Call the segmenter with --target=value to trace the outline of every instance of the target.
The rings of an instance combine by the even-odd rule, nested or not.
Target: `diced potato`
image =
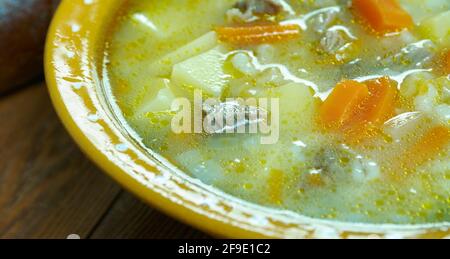
[[[428,116],[444,123],[449,123],[448,105],[450,105],[449,100],[445,94],[449,92],[450,86],[450,81],[447,77],[433,78],[431,74],[427,73],[421,73],[416,75],[412,75],[406,78],[401,87],[401,94],[407,99],[411,100],[415,110],[423,112],[428,115]]]
[[[145,113],[145,106],[154,100],[158,94],[161,89],[169,87],[170,83],[168,79],[158,78],[147,78],[146,80],[142,80],[142,84],[138,85],[130,85],[127,81],[123,80],[120,81],[121,86],[125,89],[117,89],[122,92],[114,94],[122,96],[118,101],[120,107],[127,117],[130,116],[134,116],[140,113]],[[162,111],[167,109],[154,107],[156,110],[148,110],[148,112],[153,111]]]
[[[287,130],[294,132],[299,132],[303,130],[311,129],[318,102],[316,98],[314,98],[312,89],[308,86],[298,83],[290,83],[280,87],[269,89],[265,95],[272,98],[279,98],[280,106],[280,117],[281,129],[282,131]]]
[[[303,114],[311,112],[314,105],[313,91],[310,87],[299,83],[291,83],[284,86],[282,86],[274,90],[274,92],[279,94],[281,101],[281,110],[286,112],[299,113]]]
[[[401,85],[400,91],[401,95],[407,99],[411,99],[417,97],[418,95],[426,93],[429,90],[426,86],[426,82],[433,79],[433,75],[431,73],[427,72],[418,72],[420,73],[415,73],[406,77],[404,81]]]
[[[226,75],[223,68],[226,57],[220,47],[211,50],[200,55],[196,56],[174,66],[172,74],[172,82],[179,86],[186,87],[193,87],[204,91],[205,93],[214,97],[220,97],[228,82],[228,75]]]
[[[425,0],[427,1],[421,0],[399,0],[400,4],[412,15],[415,22],[420,22],[424,19],[436,14],[444,11],[450,9],[450,2],[447,0]]]
[[[166,79],[157,79],[154,83],[151,88],[147,89],[141,98],[139,98],[138,104],[136,110],[136,115],[141,115],[150,112],[154,112],[167,111],[171,109],[171,105],[175,97],[174,93],[172,91],[169,86],[170,82]]]
[[[440,120],[440,121],[445,123],[448,125],[450,125],[450,105],[444,104],[440,104],[442,105],[438,105],[435,109],[436,115]]]
[[[151,18],[152,24],[164,31],[165,34],[171,37],[171,39],[185,38],[206,31],[208,27],[209,29],[211,24],[219,24],[225,22],[225,15],[222,15],[235,4],[236,0],[206,1],[186,1],[184,0],[170,1],[165,0],[156,2],[152,1],[133,1],[133,4],[129,4],[134,14],[136,12]]]
[[[170,74],[173,65],[184,61],[190,58],[200,54],[209,50],[217,46],[218,42],[217,36],[216,32],[212,31],[178,49],[177,50],[166,55],[151,65],[150,72],[157,76],[165,76]]]
[[[450,44],[450,11],[447,11],[435,16],[425,20],[420,24],[419,29],[423,36],[429,38],[439,44],[447,45]]]

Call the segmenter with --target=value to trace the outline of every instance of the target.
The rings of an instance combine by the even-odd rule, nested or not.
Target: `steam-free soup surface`
[[[450,2],[446,0],[355,1],[335,0],[310,1],[194,0],[129,0],[117,16],[112,35],[108,43],[107,70],[113,94],[123,116],[145,144],[191,176],[237,197],[265,206],[293,211],[311,217],[353,222],[414,224],[418,223],[450,221],[450,157],[449,153],[450,85]],[[221,101],[209,111],[226,111],[227,107],[241,108],[248,112],[261,111],[257,108],[229,102],[226,98],[280,98],[279,140],[269,145],[260,144],[263,134],[226,134],[222,132],[195,134],[176,134],[171,127],[172,118],[178,113],[172,107],[172,101],[181,96],[193,101],[193,90],[202,90],[204,98],[212,97]],[[251,120],[239,121],[250,126]],[[201,114],[206,117],[208,109],[204,109]]]

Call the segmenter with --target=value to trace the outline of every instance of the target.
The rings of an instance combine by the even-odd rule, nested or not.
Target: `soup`
[[[118,14],[107,43],[106,69],[114,100],[130,127],[145,145],[164,157],[187,174],[238,198],[272,208],[292,211],[310,217],[348,222],[414,224],[450,221],[450,105],[450,2],[446,0],[421,1],[417,0],[384,1],[366,0],[279,1],[273,0],[164,0],[128,0]],[[173,105],[182,100],[196,106],[200,100],[216,100],[210,103],[202,102],[199,110],[191,109],[178,122],[189,125],[179,130],[174,130],[175,119],[180,117],[180,105]],[[209,117],[214,125],[210,130],[192,125]],[[271,130],[250,132],[249,128],[260,129],[264,124]],[[252,106],[243,100],[258,100]],[[219,121],[224,117],[233,119],[229,121]]]

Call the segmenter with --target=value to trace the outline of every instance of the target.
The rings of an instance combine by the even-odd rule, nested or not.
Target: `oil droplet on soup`
[[[219,1],[197,0],[130,0],[117,17],[107,47],[107,70],[114,98],[125,119],[148,147],[158,152],[191,176],[237,197],[265,206],[292,211],[312,217],[351,222],[413,224],[450,221],[450,135],[449,131],[450,105],[450,2],[446,0],[421,1],[417,0],[368,1],[348,0],[297,1],[269,0],[223,0]],[[214,132],[195,134],[176,134],[171,127],[177,111],[172,110],[172,102],[182,97],[192,101],[194,90],[201,90],[204,97],[214,97],[218,103],[202,107],[200,116],[228,114],[232,111],[242,111],[245,116],[214,128]],[[279,137],[275,144],[261,144],[262,133],[226,134],[224,129],[253,126],[252,116],[264,112],[256,106],[230,101],[226,98],[277,98],[279,102]],[[269,107],[265,111],[269,117],[274,113]],[[368,16],[367,7],[374,11]],[[391,4],[390,8],[384,8],[383,4]]]

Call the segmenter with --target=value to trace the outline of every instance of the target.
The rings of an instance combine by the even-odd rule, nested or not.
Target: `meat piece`
[[[340,26],[334,26],[327,30],[323,38],[321,39],[320,44],[323,50],[327,53],[335,56],[337,61],[342,61],[346,59],[349,55],[352,50],[352,46],[356,39],[347,28]]]
[[[425,40],[413,43],[408,45],[402,49],[397,53],[386,58],[381,62],[384,66],[388,67],[393,70],[400,72],[412,69],[421,68],[425,67],[426,65],[430,63],[434,55],[436,48],[435,44],[429,40]]]
[[[282,0],[242,0],[237,2],[233,8],[228,11],[227,15],[229,23],[247,23],[262,20],[274,18],[278,16],[283,13],[291,13],[293,12],[289,5]]]
[[[253,15],[259,15],[257,16],[268,15],[272,15],[272,16],[276,15],[281,11],[282,7],[276,1],[272,0],[241,0],[233,7],[239,9],[242,13],[246,13],[250,11]]]
[[[350,42],[346,39],[345,35],[342,31],[334,30],[328,30],[325,35],[321,40],[320,42],[322,47],[326,52],[330,54],[334,54],[337,52],[347,44]]]
[[[267,119],[267,112],[264,110],[255,106],[246,105],[238,101],[228,101],[212,104],[204,104],[203,108],[208,126],[205,127],[205,131],[212,134],[233,133],[244,133],[248,126],[257,124]]]
[[[312,166],[303,173],[300,178],[300,188],[304,190],[320,187],[329,187],[339,182],[349,181],[349,180],[361,183],[367,183],[380,177],[380,170],[377,163],[369,159],[358,154],[347,146],[343,145],[336,146],[331,144],[332,145],[323,146],[316,150]]]
[[[315,16],[310,20],[309,25],[312,29],[314,31],[321,34],[325,32],[337,19],[340,12],[340,8],[336,7],[330,7]]]

